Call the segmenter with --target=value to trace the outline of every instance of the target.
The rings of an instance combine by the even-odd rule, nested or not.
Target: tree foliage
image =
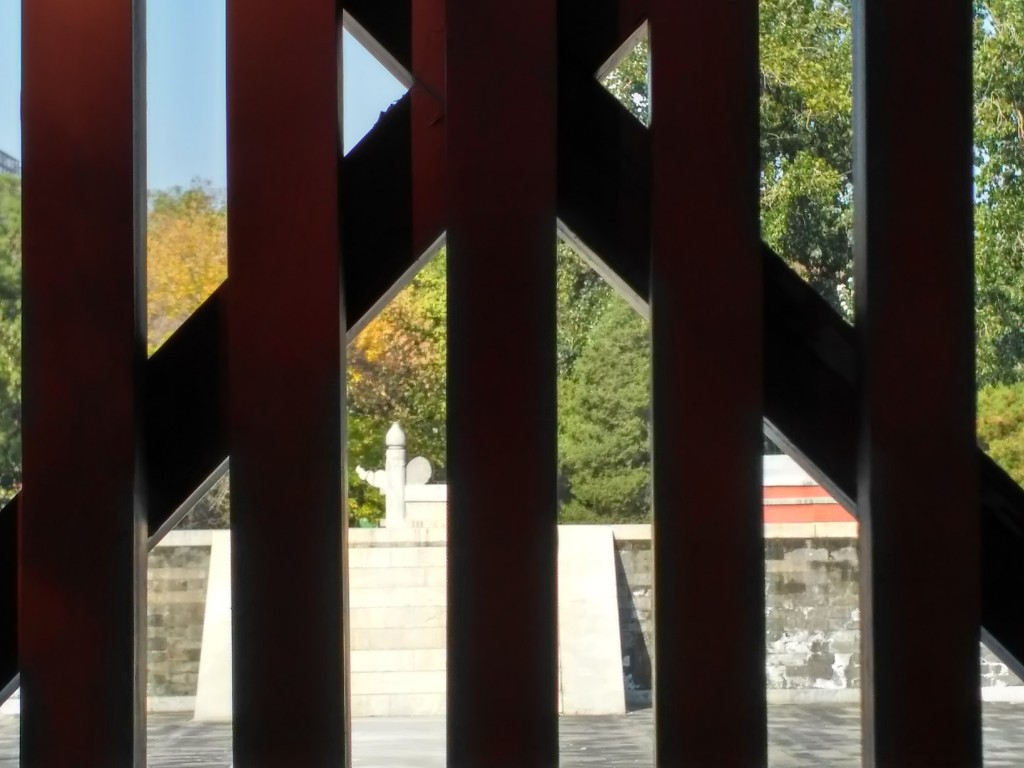
[[[647,323],[623,299],[617,298],[604,307],[593,328],[590,342],[583,348],[570,375],[561,380],[559,390],[559,459],[564,484],[561,517],[563,522],[620,522],[645,520],[650,512],[650,458],[649,453],[650,361]]]
[[[849,4],[809,0],[771,0],[760,5],[760,128],[762,236],[773,248],[838,311],[851,318],[852,260],[852,55]]]
[[[1024,486],[1024,381],[1012,384],[994,385],[983,388],[978,395],[977,429],[979,444],[1018,484]]]
[[[815,0],[765,0],[760,6],[762,210],[762,232],[766,241],[848,319],[852,319],[852,79],[850,3]],[[977,378],[979,386],[1024,381],[1024,154],[1024,67],[1024,2],[1020,0],[983,0],[975,3],[974,85],[975,109],[975,258],[976,274]]]
[[[977,345],[977,370],[979,385],[1024,381],[1024,178],[1024,67],[1024,2],[1020,0],[989,0],[975,4],[975,184]]]
[[[760,176],[762,237],[839,312],[852,321],[852,42],[850,4],[842,0],[762,0],[760,7]],[[1019,482],[1024,480],[1024,404],[1024,84],[1024,0],[979,0],[975,1],[975,233],[979,439]],[[563,243],[557,253],[557,366],[559,397],[559,460],[564,520],[612,520],[643,519],[649,509],[649,342],[645,323]],[[445,470],[446,358],[445,261],[443,253],[423,269],[348,348],[349,465],[383,466],[385,433],[392,420],[403,423],[410,455],[426,455],[442,478]],[[201,182],[151,195],[148,228],[149,349],[152,353],[227,275],[226,207],[221,197]],[[21,284],[20,181],[0,175],[0,497],[8,498],[20,485],[20,288]],[[648,42],[643,38],[603,83],[644,125],[658,112],[648,93]],[[349,473],[351,517],[372,520],[384,511],[380,495]],[[220,483],[191,517],[203,525],[225,522],[227,483]]]
[[[21,453],[21,190],[20,178],[0,173],[0,504],[6,503],[20,490],[22,470]]]
[[[762,234],[766,241],[836,309],[851,317],[852,255],[852,92],[850,14],[848,5],[810,0],[768,0],[760,5],[760,129]],[[646,125],[657,108],[648,101],[649,41],[644,37],[603,82],[610,92]]]
[[[427,458],[435,469],[434,478],[443,478],[446,461],[445,440],[446,412],[446,258],[443,250],[423,268],[413,279],[351,343],[348,350],[348,413],[349,461],[374,470],[384,465],[384,437],[391,423],[398,420],[406,434],[408,457],[421,455]]]
[[[189,188],[155,192],[151,195],[147,234],[147,274],[148,344],[150,353],[154,352],[220,284],[227,277],[227,213],[224,201],[207,186],[198,182]]]
[[[636,44],[604,78],[601,83],[613,95],[645,126],[650,125],[649,61],[649,45],[647,36],[642,36]]]
[[[218,479],[185,515],[177,526],[183,529],[225,529],[229,527],[230,519],[230,471]]]
[[[375,487],[361,480],[356,473],[354,466],[350,464],[347,477],[348,485],[347,503],[350,525],[354,527],[379,527],[385,515],[385,502],[383,494]]]
[[[558,242],[556,258],[557,323],[556,327],[557,371],[560,380],[571,375],[577,359],[593,336],[595,325],[609,304],[617,299],[612,288],[563,241]]]
[[[442,473],[444,465],[445,383],[445,329],[444,254],[430,263],[349,346],[347,376],[348,404],[348,509],[352,523],[378,521],[385,511],[381,494],[358,478],[353,469],[358,463],[373,469],[383,464],[384,436],[392,420],[400,421],[408,434],[410,454],[425,454]],[[149,348],[152,353],[217,287],[227,275],[227,213],[223,199],[200,181],[189,188],[156,192],[151,196],[148,235],[148,280]],[[227,527],[229,516],[229,476],[217,482],[184,519],[183,527]]]
[[[760,9],[760,125],[762,235],[766,241],[843,316],[852,321],[853,272],[852,267],[852,42],[850,2],[815,0],[761,0]],[[1024,0],[975,0],[974,85],[975,244],[977,355],[976,374],[979,387],[1024,381],[1024,149]],[[641,45],[624,61],[619,73],[605,84],[630,109],[646,91],[646,46]],[[922,116],[922,130],[927,130],[927,116]]]

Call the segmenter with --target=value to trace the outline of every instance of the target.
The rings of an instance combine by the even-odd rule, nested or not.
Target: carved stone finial
[[[406,443],[406,436],[404,432],[397,421],[392,424],[385,437],[386,447],[405,447]]]

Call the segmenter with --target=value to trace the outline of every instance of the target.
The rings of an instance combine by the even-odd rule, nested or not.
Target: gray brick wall
[[[859,688],[860,672],[857,540],[852,538],[773,538],[766,541],[766,670],[769,689]],[[194,696],[198,676],[210,546],[159,546],[150,553],[148,581],[148,691],[150,696]],[[628,704],[636,708],[650,703],[653,655],[652,554],[649,539],[628,539],[616,542],[618,595],[624,678]],[[983,686],[1019,685],[1023,684],[987,649],[982,647],[980,669]]]
[[[616,542],[617,558],[616,564],[620,626],[620,636],[623,658],[623,669],[627,706],[634,708],[649,705],[652,684],[653,622],[652,585],[653,581],[651,541],[626,540]]]
[[[860,652],[858,546],[857,538],[771,538],[766,541],[766,680],[770,689],[843,689],[860,687]],[[652,557],[649,540],[629,539],[615,543],[618,556],[620,632],[628,704],[641,707],[650,701],[651,665],[653,660]],[[982,686],[1022,685],[1021,681],[985,647],[981,646],[980,667]]]
[[[857,540],[844,538],[807,540],[775,538],[766,540],[766,669],[769,688],[859,688],[860,671]]]
[[[149,554],[148,587],[148,635],[147,639],[148,693],[152,697],[195,696],[201,648],[210,546],[159,546]]]

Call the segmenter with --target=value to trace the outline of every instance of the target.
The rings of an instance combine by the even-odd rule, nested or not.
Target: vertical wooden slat
[[[761,507],[762,389],[761,274],[758,213],[757,0],[699,3],[652,0],[650,21],[652,60],[652,252],[651,297],[653,351],[655,683],[656,764],[660,767],[704,765],[747,767],[766,764],[766,730],[764,647],[764,558]],[[729,691],[727,705],[720,701],[722,690]]]
[[[555,6],[550,0],[527,0],[514,4],[497,0],[448,0],[446,5],[448,200],[448,462],[449,472],[448,765],[460,768],[537,768],[557,765],[556,669],[555,304]]]
[[[348,737],[344,667],[343,581],[346,521],[343,509],[343,345],[338,202],[338,25],[334,0],[290,4],[269,0],[229,0],[227,7],[228,43],[228,127],[229,279],[227,300],[228,412],[231,461],[234,751],[236,764],[247,766],[339,766],[347,763]]]
[[[855,232],[856,323],[860,358],[860,412],[858,502],[862,523],[863,732],[865,765],[980,765],[979,618],[979,506],[975,433],[972,241],[972,105],[971,72],[972,4],[967,0],[934,4],[923,15],[917,5],[906,1],[862,0],[854,4]],[[938,559],[953,565],[939,581],[921,579]]]
[[[145,266],[142,216],[145,210],[142,4],[126,0],[99,0],[89,3],[42,0],[23,5],[23,307],[23,450],[26,491],[20,505],[19,642],[22,693],[21,756],[23,766],[122,766],[145,765],[145,508],[138,460],[141,369],[145,361]]]

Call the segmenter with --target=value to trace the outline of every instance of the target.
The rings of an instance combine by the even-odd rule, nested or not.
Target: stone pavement
[[[769,764],[774,768],[859,766],[859,710],[855,704],[816,704],[812,705],[776,705],[769,708]],[[623,716],[565,717],[560,719],[561,768],[652,766],[653,723],[650,709]],[[353,768],[444,768],[444,720],[432,718],[362,718],[353,722]],[[151,715],[149,723],[149,767],[154,768],[227,768],[230,764],[230,726],[191,723],[186,715]],[[985,766],[1024,766],[1024,704],[991,704],[984,705],[984,730]],[[18,717],[0,716],[0,768],[17,767]]]

